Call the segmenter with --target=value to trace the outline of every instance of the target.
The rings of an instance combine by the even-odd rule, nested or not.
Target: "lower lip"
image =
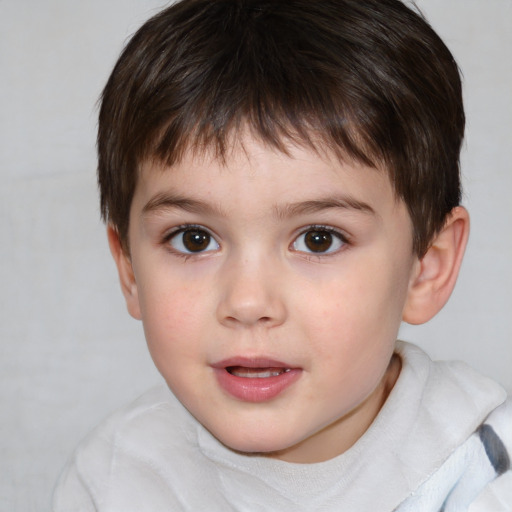
[[[301,369],[291,369],[279,375],[275,376],[260,378],[241,377],[231,374],[224,368],[215,368],[215,373],[218,381],[222,389],[232,396],[240,400],[248,402],[262,402],[270,400],[278,396],[287,388],[300,378],[301,374]]]

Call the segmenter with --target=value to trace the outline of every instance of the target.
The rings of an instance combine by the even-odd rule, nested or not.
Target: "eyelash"
[[[347,236],[338,230],[329,226],[323,225],[310,225],[303,229],[294,239],[290,245],[291,249],[308,257],[323,257],[335,255],[339,252],[346,246],[351,243]],[[191,257],[202,255],[213,251],[213,249],[206,250],[213,241],[219,249],[219,244],[215,236],[211,234],[210,230],[201,225],[191,224],[187,224],[178,226],[163,236],[162,243],[174,254],[183,257],[187,259]],[[315,231],[321,233],[327,233],[333,236],[341,245],[333,250],[329,246],[325,251],[303,250],[294,247],[300,239],[300,237]],[[182,250],[172,247],[170,242],[181,233],[195,230],[204,233],[209,236],[208,245],[205,250],[192,251]]]
[[[166,246],[169,251],[176,255],[187,259],[191,257],[199,256],[206,253],[212,252],[212,250],[191,251],[189,252],[177,249],[171,245],[171,241],[181,233],[197,230],[206,234],[210,237],[209,244],[213,241],[219,246],[217,239],[208,229],[201,225],[191,224],[187,224],[178,226],[163,236],[162,244]]]
[[[350,244],[350,239],[345,234],[330,226],[322,225],[310,225],[301,231],[295,238],[291,245],[292,248],[302,236],[315,231],[332,235],[341,245],[340,247],[333,250],[328,249],[326,252],[305,251],[293,249],[306,255],[308,258],[313,257],[328,257],[336,255],[345,247]]]

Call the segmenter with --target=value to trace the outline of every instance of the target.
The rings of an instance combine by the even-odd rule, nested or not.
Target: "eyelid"
[[[205,231],[213,237],[214,236],[210,229],[200,224],[191,223],[189,224],[183,224],[175,226],[166,231],[164,235],[163,234],[163,239],[168,239],[180,232],[190,229],[195,229]]]
[[[204,226],[199,224],[185,224],[173,227],[170,231],[166,232],[162,238],[162,244],[167,246],[167,248],[175,254],[181,256],[188,258],[192,256],[198,256],[212,252],[220,248],[220,245],[216,235],[212,233],[212,231]],[[170,244],[170,241],[179,234],[189,230],[195,230],[202,231],[209,235],[216,244],[218,248],[194,252],[195,251],[184,251],[177,249]]]
[[[338,253],[346,246],[350,244],[350,238],[341,230],[328,225],[313,224],[302,228],[298,234],[294,238],[291,244],[291,248],[297,252],[305,254],[320,257],[331,256]],[[341,247],[331,251],[321,252],[299,250],[294,248],[294,245],[301,236],[306,234],[312,231],[326,232],[333,235],[333,237],[337,238],[341,244]]]

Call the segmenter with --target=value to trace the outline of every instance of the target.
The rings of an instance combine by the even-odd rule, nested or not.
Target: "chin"
[[[281,439],[269,438],[261,438],[261,432],[259,432],[257,438],[253,437],[250,433],[246,432],[242,438],[238,432],[236,436],[232,436],[228,434],[224,435],[218,435],[214,432],[211,432],[215,437],[227,447],[234,451],[244,454],[253,455],[272,455],[273,453],[281,451],[289,447],[290,444]]]

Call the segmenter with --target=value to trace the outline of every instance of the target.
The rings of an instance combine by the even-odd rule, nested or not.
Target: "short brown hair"
[[[103,92],[99,120],[98,145],[102,217],[115,226],[126,249],[129,214],[140,164],[151,157],[172,166],[188,148],[213,148],[220,157],[224,156],[232,134],[244,124],[263,141],[286,152],[285,141],[290,140],[316,148],[319,142],[330,149],[368,165],[387,169],[396,194],[407,206],[413,225],[413,251],[423,256],[435,234],[442,228],[447,214],[461,201],[459,156],[465,124],[459,70],[449,50],[421,15],[395,0],[180,0],[145,23],[135,34],[122,53]]]

